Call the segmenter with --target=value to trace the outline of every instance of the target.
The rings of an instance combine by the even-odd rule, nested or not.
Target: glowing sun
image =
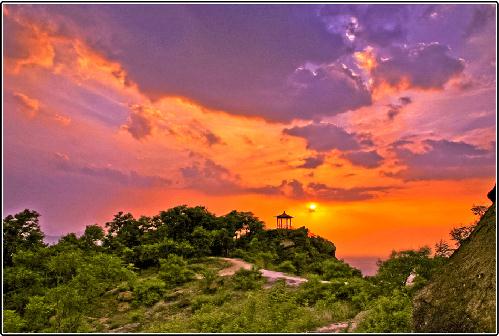
[[[310,212],[315,212],[317,208],[317,204],[313,203],[309,203],[308,208]]]

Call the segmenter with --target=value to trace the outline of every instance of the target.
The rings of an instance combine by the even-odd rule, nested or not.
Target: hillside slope
[[[496,211],[494,203],[487,211],[470,236],[450,258],[435,278],[414,297],[414,308],[413,316],[415,332],[495,332],[496,282]]]

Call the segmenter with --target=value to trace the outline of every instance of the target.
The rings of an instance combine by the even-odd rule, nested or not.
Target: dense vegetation
[[[476,225],[472,233],[465,239],[461,241],[459,248],[428,285],[418,292],[414,300],[414,327],[417,332],[443,332],[464,333],[485,332],[494,333],[496,329],[496,211],[495,206],[491,206]]]
[[[61,238],[57,244],[49,246],[43,243],[43,234],[38,223],[39,214],[31,209],[3,219],[4,277],[4,332],[79,332],[126,331],[171,332],[296,332],[311,331],[329,323],[348,320],[363,312],[356,331],[375,332],[403,332],[412,330],[411,298],[431,277],[433,272],[447,259],[443,256],[431,257],[431,250],[425,247],[415,251],[393,252],[389,259],[380,263],[377,276],[363,278],[360,271],[335,258],[335,244],[319,237],[311,236],[306,228],[265,230],[263,223],[250,213],[233,211],[226,215],[217,217],[202,207],[177,206],[152,217],[133,218],[132,214],[119,212],[103,229],[97,225],[87,226],[83,235],[79,237],[72,233]],[[269,286],[258,271],[260,267],[305,276],[309,281],[296,287],[288,286],[282,280]],[[238,257],[255,264],[254,270],[241,270],[229,277],[220,277],[217,272],[228,265],[218,257]],[[417,275],[413,285],[406,287],[406,280],[411,272]]]

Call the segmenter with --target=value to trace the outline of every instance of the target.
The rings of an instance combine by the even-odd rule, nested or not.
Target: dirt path
[[[259,269],[262,276],[266,278],[268,282],[272,283],[279,279],[284,279],[288,285],[297,286],[304,282],[309,281],[305,278],[294,276],[288,275],[282,272],[268,270],[266,269]],[[232,275],[240,269],[244,269],[248,270],[252,269],[253,264],[247,262],[241,259],[233,258],[221,258],[221,259],[229,262],[233,265],[219,271],[219,276],[228,276]],[[324,282],[329,282],[327,281],[321,281]]]
[[[361,312],[353,319],[349,321],[339,322],[333,323],[317,329],[312,332],[323,333],[331,333],[350,332],[355,329],[358,322],[358,318],[365,312]],[[304,282],[309,281],[305,278],[296,276],[291,276],[281,272],[264,269],[259,269],[262,276],[266,278],[269,283],[272,283],[279,279],[284,279],[288,285],[297,286]],[[232,264],[230,266],[219,271],[219,276],[229,276],[234,274],[241,269],[251,270],[254,265],[241,259],[233,258],[220,258]],[[323,283],[328,283],[329,281],[322,280]]]
[[[230,276],[234,274],[239,270],[242,269],[251,270],[253,265],[241,259],[231,258],[221,258],[222,260],[227,261],[231,263],[231,266],[228,267],[221,270],[217,273],[221,276]]]

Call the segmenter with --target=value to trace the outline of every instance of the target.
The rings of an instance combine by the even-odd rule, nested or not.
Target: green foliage
[[[169,287],[173,287],[180,284],[187,282],[193,279],[195,273],[187,267],[187,263],[183,257],[174,254],[170,254],[164,259],[160,259],[160,265],[159,276]]]
[[[254,269],[250,270],[240,269],[233,275],[232,280],[235,289],[246,290],[250,290],[260,288],[264,281],[261,274],[258,270]]]
[[[159,279],[155,278],[149,278],[136,283],[133,289],[134,295],[135,296],[134,303],[137,304],[144,304],[142,305],[150,306],[162,299],[166,290],[166,286],[165,282]]]
[[[80,332],[101,331],[131,323],[148,324],[150,319],[161,318],[161,323],[145,328],[149,331],[174,332],[288,332],[312,331],[319,325],[349,319],[362,310],[370,309],[363,328],[375,330],[407,330],[407,299],[429,278],[444,258],[431,258],[429,249],[395,252],[381,265],[377,277],[363,278],[360,271],[335,258],[335,245],[321,237],[311,237],[305,227],[294,230],[263,230],[263,223],[251,213],[234,211],[218,218],[203,207],[180,206],[161,212],[156,216],[135,218],[130,214],[119,213],[106,226],[106,235],[99,225],[88,225],[80,239],[73,233],[67,234],[55,245],[48,247],[37,242],[43,235],[38,226],[38,213],[27,210],[17,217],[9,216],[4,221],[11,227],[4,251],[9,251],[9,262],[4,268],[4,307],[7,317],[5,323],[10,330],[33,332]],[[276,281],[269,290],[258,269],[240,270],[230,277],[219,277],[218,270],[224,266],[220,259],[206,257],[229,255],[239,257],[265,268],[296,274],[305,274],[310,280],[297,287],[288,287],[283,280]],[[412,270],[418,274],[413,287],[405,289],[405,280]],[[116,318],[108,323],[98,322],[92,317],[108,315],[109,309]],[[26,231],[30,231],[34,238],[28,241]],[[16,242],[20,242],[20,246],[9,246]]]
[[[418,280],[421,285],[424,280],[428,280],[441,263],[441,258],[430,258],[431,249],[427,247],[423,247],[418,250],[409,250],[397,252],[393,251],[388,260],[379,263],[379,268],[377,274],[373,279],[380,289],[380,294],[388,295],[393,289],[406,287],[405,286],[406,281],[411,272],[416,272]]]
[[[202,278],[199,283],[201,288],[203,292],[208,293],[214,293],[223,282],[223,280],[219,275],[218,277],[217,271],[216,271],[212,269],[205,269],[201,271],[202,277]]]
[[[278,268],[279,271],[288,273],[295,274],[297,273],[297,269],[296,268],[291,261],[287,260],[279,264],[277,268]]]
[[[52,318],[52,326],[56,332],[77,332],[81,324],[84,314],[88,311],[89,305],[89,299],[83,295],[78,288],[75,288],[74,283],[70,284],[64,284],[51,289],[47,293],[47,299],[53,306],[55,310],[55,315],[53,320]]]
[[[362,276],[361,271],[352,267],[346,263],[340,260],[330,258],[322,262],[321,269],[323,279],[330,280],[339,278],[356,277],[354,276],[360,277]]]
[[[26,306],[24,316],[31,332],[37,332],[41,331],[49,326],[48,322],[49,322],[50,317],[54,315],[55,311],[53,303],[49,302],[47,298],[43,296],[32,296]]]
[[[82,243],[85,248],[91,248],[95,249],[97,246],[97,242],[101,241],[104,239],[105,235],[103,230],[99,225],[95,224],[94,225],[90,225],[86,226],[84,233],[80,239]]]
[[[370,308],[366,316],[362,320],[356,330],[356,332],[399,333],[412,331],[412,303],[409,296],[400,291],[396,290],[392,294],[391,296],[383,296],[377,299]]]
[[[8,266],[12,265],[12,258],[15,253],[20,250],[30,250],[42,248],[46,245],[43,242],[44,235],[39,226],[39,213],[28,209],[27,209],[13,216],[9,214],[3,221],[3,260],[4,266]]]
[[[3,331],[6,332],[11,333],[26,332],[27,322],[13,310],[3,310]]]

